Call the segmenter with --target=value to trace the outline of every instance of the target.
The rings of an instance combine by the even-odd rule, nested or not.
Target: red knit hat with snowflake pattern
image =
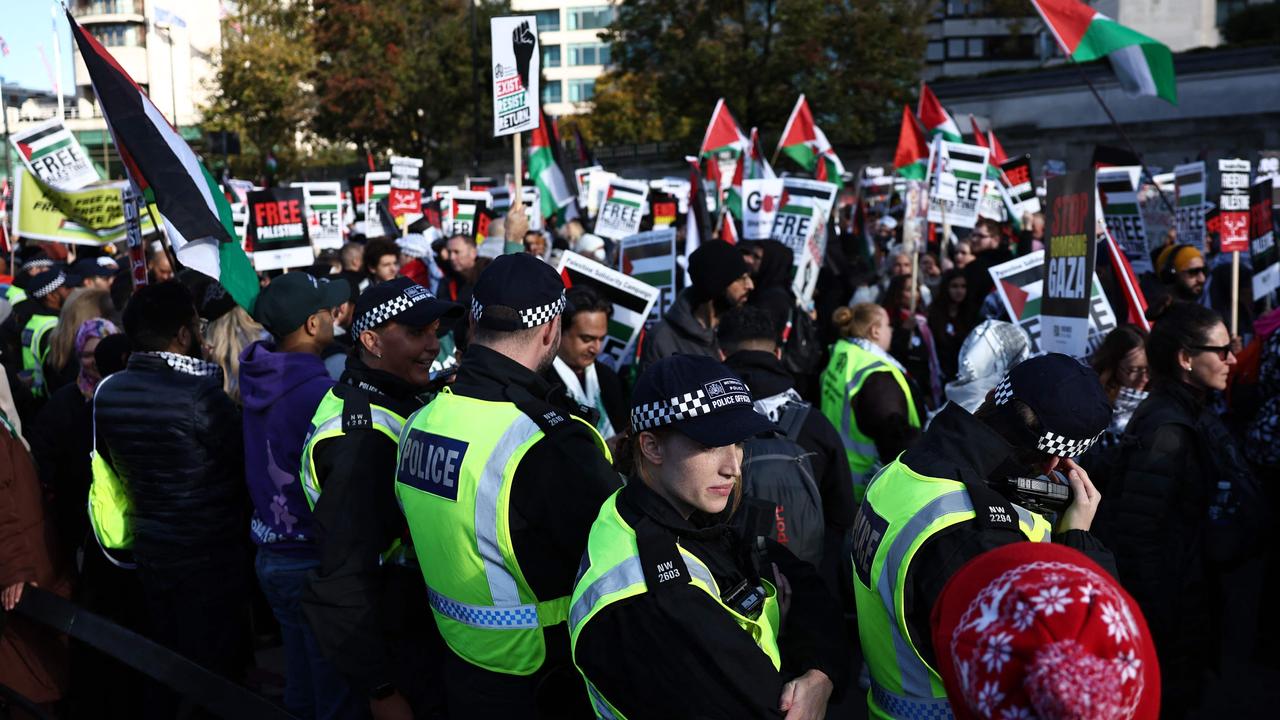
[[[991,550],[966,563],[948,582],[932,610],[933,647],[951,706],[958,720],[985,718],[1012,720],[1038,718],[1045,720],[1157,720],[1159,713],[1160,681],[1157,657],[1148,627],[1136,603],[1107,572],[1081,553],[1059,544],[1022,542]]]

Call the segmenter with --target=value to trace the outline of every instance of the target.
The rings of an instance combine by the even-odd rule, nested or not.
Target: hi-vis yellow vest
[[[904,590],[910,561],[927,540],[946,528],[976,517],[970,495],[962,482],[920,475],[898,460],[885,467],[870,483],[853,528],[854,586],[861,647],[872,677],[868,703],[871,718],[953,717],[938,671],[926,664],[911,640],[904,611]],[[1020,530],[1031,542],[1049,542],[1051,529],[1046,519],[1013,504]]]
[[[33,378],[32,393],[37,398],[45,396],[46,390],[43,365],[48,353],[48,347],[42,347],[45,336],[56,327],[59,317],[55,315],[34,314],[30,317],[21,334],[21,354],[24,371],[30,373]]]
[[[909,384],[898,368],[852,342],[842,339],[832,348],[832,356],[821,377],[821,408],[824,416],[839,430],[853,477],[855,501],[861,503],[868,481],[888,459],[880,458],[874,442],[858,425],[857,418],[853,416],[852,407],[855,397],[870,376],[879,372],[891,373],[904,395],[908,409],[908,421],[914,429],[922,426]]]
[[[331,388],[322,398],[311,421],[311,427],[305,440],[301,458],[300,478],[303,491],[310,508],[314,509],[322,491],[314,463],[313,452],[315,445],[324,440],[346,434],[346,430],[343,425],[345,401]],[[394,442],[398,442],[405,418],[382,406],[369,404],[369,417],[365,419],[373,429],[386,435]]]
[[[598,717],[607,720],[622,720],[624,716],[595,687],[578,662],[576,643],[582,630],[590,620],[610,604],[647,592],[648,588],[641,565],[636,534],[617,511],[618,490],[605,502],[590,532],[585,560],[585,571],[575,585],[569,612],[569,628],[575,663],[583,675],[593,707]],[[775,588],[766,580],[761,580],[767,594],[760,617],[754,620],[737,612],[722,602],[720,590],[712,574],[704,563],[677,543],[677,548],[688,569],[691,583],[708,594],[750,635],[762,652],[768,656],[776,670],[782,665],[778,641],[780,626],[780,611]]]
[[[401,437],[397,465],[396,493],[406,517],[428,591],[429,602],[443,639],[456,654],[473,664],[491,671],[524,676],[538,671],[546,657],[543,628],[566,621],[570,597],[539,598],[534,595],[517,562],[510,535],[509,502],[515,472],[525,454],[546,435],[540,426],[513,403],[486,401],[454,394],[447,389],[409,418]],[[588,428],[605,458],[611,458],[603,439],[590,424],[574,416],[554,414],[557,422],[580,422]]]

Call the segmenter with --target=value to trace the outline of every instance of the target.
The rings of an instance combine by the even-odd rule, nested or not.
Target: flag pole
[[[1176,210],[1159,186],[1138,150],[1103,99],[1096,87],[1088,76],[1082,65],[1067,55],[1068,62],[1075,67],[1095,98],[1106,114],[1110,122],[1134,156],[1138,159],[1140,167],[1155,187],[1166,207],[1172,215],[1176,216]]]

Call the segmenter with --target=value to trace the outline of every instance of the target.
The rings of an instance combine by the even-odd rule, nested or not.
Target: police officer
[[[853,529],[854,586],[861,644],[872,677],[868,705],[872,718],[951,717],[932,653],[929,622],[933,604],[948,579],[965,562],[988,549],[1019,541],[1049,541],[1053,530],[1046,518],[1009,500],[1011,478],[1033,478],[1059,468],[1066,472],[1073,498],[1059,519],[1053,539],[1084,552],[1114,572],[1114,559],[1089,532],[1100,496],[1086,474],[1072,459],[1089,448],[1110,422],[1111,409],[1095,371],[1065,355],[1051,354],[1027,360],[1014,368],[973,415],[952,403],[944,407],[917,444],[884,468],[870,484]]]
[[[756,411],[747,385],[723,364],[702,356],[676,355],[657,361],[639,378],[633,400],[632,475],[627,485],[607,500],[591,530],[583,572],[575,587],[569,618],[576,663],[584,676],[599,718],[722,717],[726,718],[823,717],[833,684],[847,666],[839,608],[815,569],[766,537],[775,508],[741,496],[742,441],[777,427]]]
[[[853,478],[855,502],[861,502],[868,482],[884,463],[893,459],[918,439],[923,413],[919,403],[919,396],[901,364],[888,351],[893,333],[886,310],[874,303],[861,303],[851,307],[839,307],[832,316],[835,327],[843,337],[834,345],[828,365],[821,376],[821,409],[824,416],[839,430]]]
[[[61,268],[56,266],[45,270],[34,276],[28,281],[30,314],[23,327],[21,337],[22,374],[24,378],[30,378],[30,388],[34,398],[43,398],[47,394],[43,368],[49,349],[52,330],[56,327],[60,310],[71,290],[67,285],[67,277]]]
[[[479,277],[471,299],[472,336],[454,383],[411,418],[401,439],[396,490],[418,552],[434,618],[449,649],[444,668],[450,717],[569,717],[590,714],[586,694],[570,663],[566,618],[572,586],[590,526],[603,502],[621,483],[588,410],[579,407],[541,376],[555,358],[561,336],[561,313],[566,304],[561,278],[549,265],[526,253],[497,257]]]
[[[435,298],[429,291],[403,277],[371,287],[357,301],[352,329],[357,345],[338,384],[321,399],[303,447],[300,480],[309,504],[313,507],[320,566],[309,575],[302,606],[324,655],[338,668],[356,692],[366,694],[374,718],[410,718],[410,706],[431,703],[423,691],[431,676],[420,656],[430,646],[434,627],[423,623],[416,604],[426,600],[412,552],[404,543],[404,523],[395,500],[393,485],[397,444],[405,419],[422,404],[417,398],[431,382],[429,367],[439,351],[440,324],[461,317],[462,307]]]

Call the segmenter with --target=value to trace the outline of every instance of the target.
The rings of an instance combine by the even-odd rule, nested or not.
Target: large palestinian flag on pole
[[[541,123],[531,131],[528,164],[528,172],[539,191],[541,207],[540,212],[544,218],[555,216],[574,202],[574,195],[570,192],[564,173],[556,160],[553,142],[547,130],[552,124],[544,111]]]
[[[816,179],[834,183],[839,187],[843,186],[842,176],[844,167],[822,130],[816,125],[804,95],[801,94],[779,140],[778,151],[786,154],[802,167],[813,173]]]
[[[939,135],[945,140],[956,142],[962,142],[962,137],[958,126],[955,121],[946,111],[932,91],[926,84],[922,82],[917,112],[920,120],[930,140]]]
[[[1034,6],[1064,53],[1074,62],[1083,63],[1106,57],[1126,93],[1132,96],[1155,96],[1177,105],[1176,81],[1171,51],[1166,45],[1118,23],[1077,0],[1031,0]]]
[[[724,150],[729,150],[741,154],[748,146],[748,138],[742,131],[730,113],[722,97],[717,102],[700,148],[699,155],[704,158],[715,155]]]
[[[107,50],[68,13],[67,18],[90,77],[116,147],[129,176],[148,204],[156,203],[163,218],[169,239],[181,264],[217,279],[239,305],[251,312],[259,290],[256,274],[235,235],[229,203],[218,185],[181,136]]]

